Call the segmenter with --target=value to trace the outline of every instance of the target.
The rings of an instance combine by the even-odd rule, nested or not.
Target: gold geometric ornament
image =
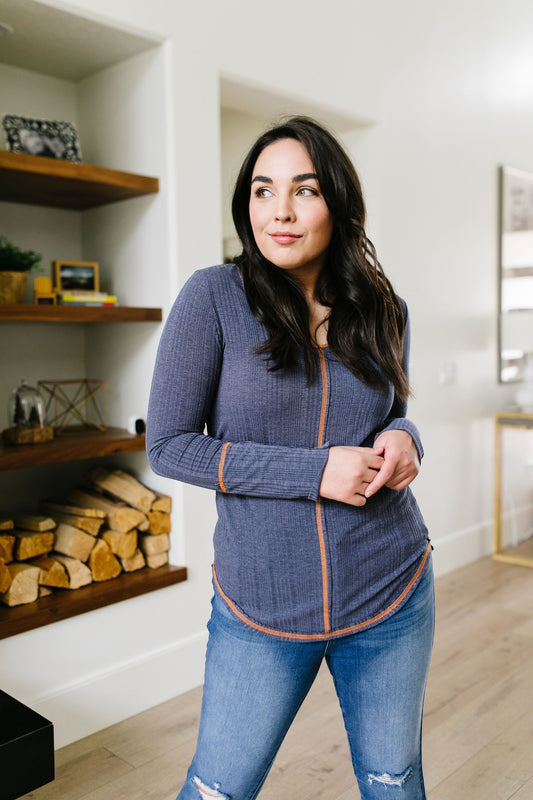
[[[56,434],[60,434],[66,427],[80,426],[105,431],[107,426],[107,401],[105,381],[93,379],[73,379],[53,381],[39,381],[38,385],[45,395],[47,423],[53,427]]]

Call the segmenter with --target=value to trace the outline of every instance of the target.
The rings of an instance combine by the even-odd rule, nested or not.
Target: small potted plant
[[[4,236],[0,234],[0,304],[23,303],[27,279],[27,273],[31,270],[37,268],[40,264],[42,256],[34,251],[24,251],[13,244]]]

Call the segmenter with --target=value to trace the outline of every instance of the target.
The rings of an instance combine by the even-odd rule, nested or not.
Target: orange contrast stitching
[[[227,442],[222,449],[218,471],[218,482],[223,493],[227,493],[227,491],[223,479],[223,472],[226,455],[231,442]]]
[[[316,517],[320,551],[322,578],[324,629],[327,634],[330,630],[328,578],[325,542],[322,514],[322,507],[321,500],[319,497],[316,503]],[[320,417],[318,439],[318,447],[323,446],[328,392],[328,380],[324,355],[322,350],[318,350],[319,354],[323,389]]]
[[[324,629],[327,634],[330,630],[329,609],[328,576],[323,525],[322,518],[322,509],[320,497],[316,503],[316,513],[317,527],[319,540],[322,574],[323,605],[324,625]]]
[[[323,387],[322,401],[321,408],[318,439],[318,447],[322,446],[324,442],[324,434],[325,424],[328,393],[328,381],[325,360],[325,358],[322,350],[319,350],[320,363]]]
[[[301,640],[324,640],[349,634],[365,628],[379,621],[391,613],[403,600],[419,577],[425,565],[431,550],[431,544],[429,544],[426,550],[423,558],[414,576],[396,600],[386,609],[374,617],[366,621],[344,629],[324,634],[299,634],[283,632],[267,628],[251,621],[241,612],[237,608],[233,602],[225,595],[221,588],[216,575],[215,567],[213,565],[213,576],[218,590],[225,601],[239,619],[249,626],[259,631],[282,638],[287,638]]]

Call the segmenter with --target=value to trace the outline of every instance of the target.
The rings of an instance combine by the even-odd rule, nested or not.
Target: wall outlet
[[[440,362],[439,367],[439,384],[442,386],[446,385],[450,385],[456,383],[457,377],[457,366],[456,361],[444,361]]]

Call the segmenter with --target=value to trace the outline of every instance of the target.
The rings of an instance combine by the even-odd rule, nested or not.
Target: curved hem
[[[368,620],[340,630],[314,634],[306,634],[290,633],[269,628],[253,621],[243,614],[222,590],[216,574],[215,565],[213,565],[213,576],[216,587],[220,595],[234,614],[246,625],[260,632],[274,637],[302,641],[323,641],[344,636],[361,631],[382,621],[396,610],[409,595],[412,589],[416,586],[420,579],[432,548],[429,542],[427,548],[413,577],[394,602],[381,612]]]

